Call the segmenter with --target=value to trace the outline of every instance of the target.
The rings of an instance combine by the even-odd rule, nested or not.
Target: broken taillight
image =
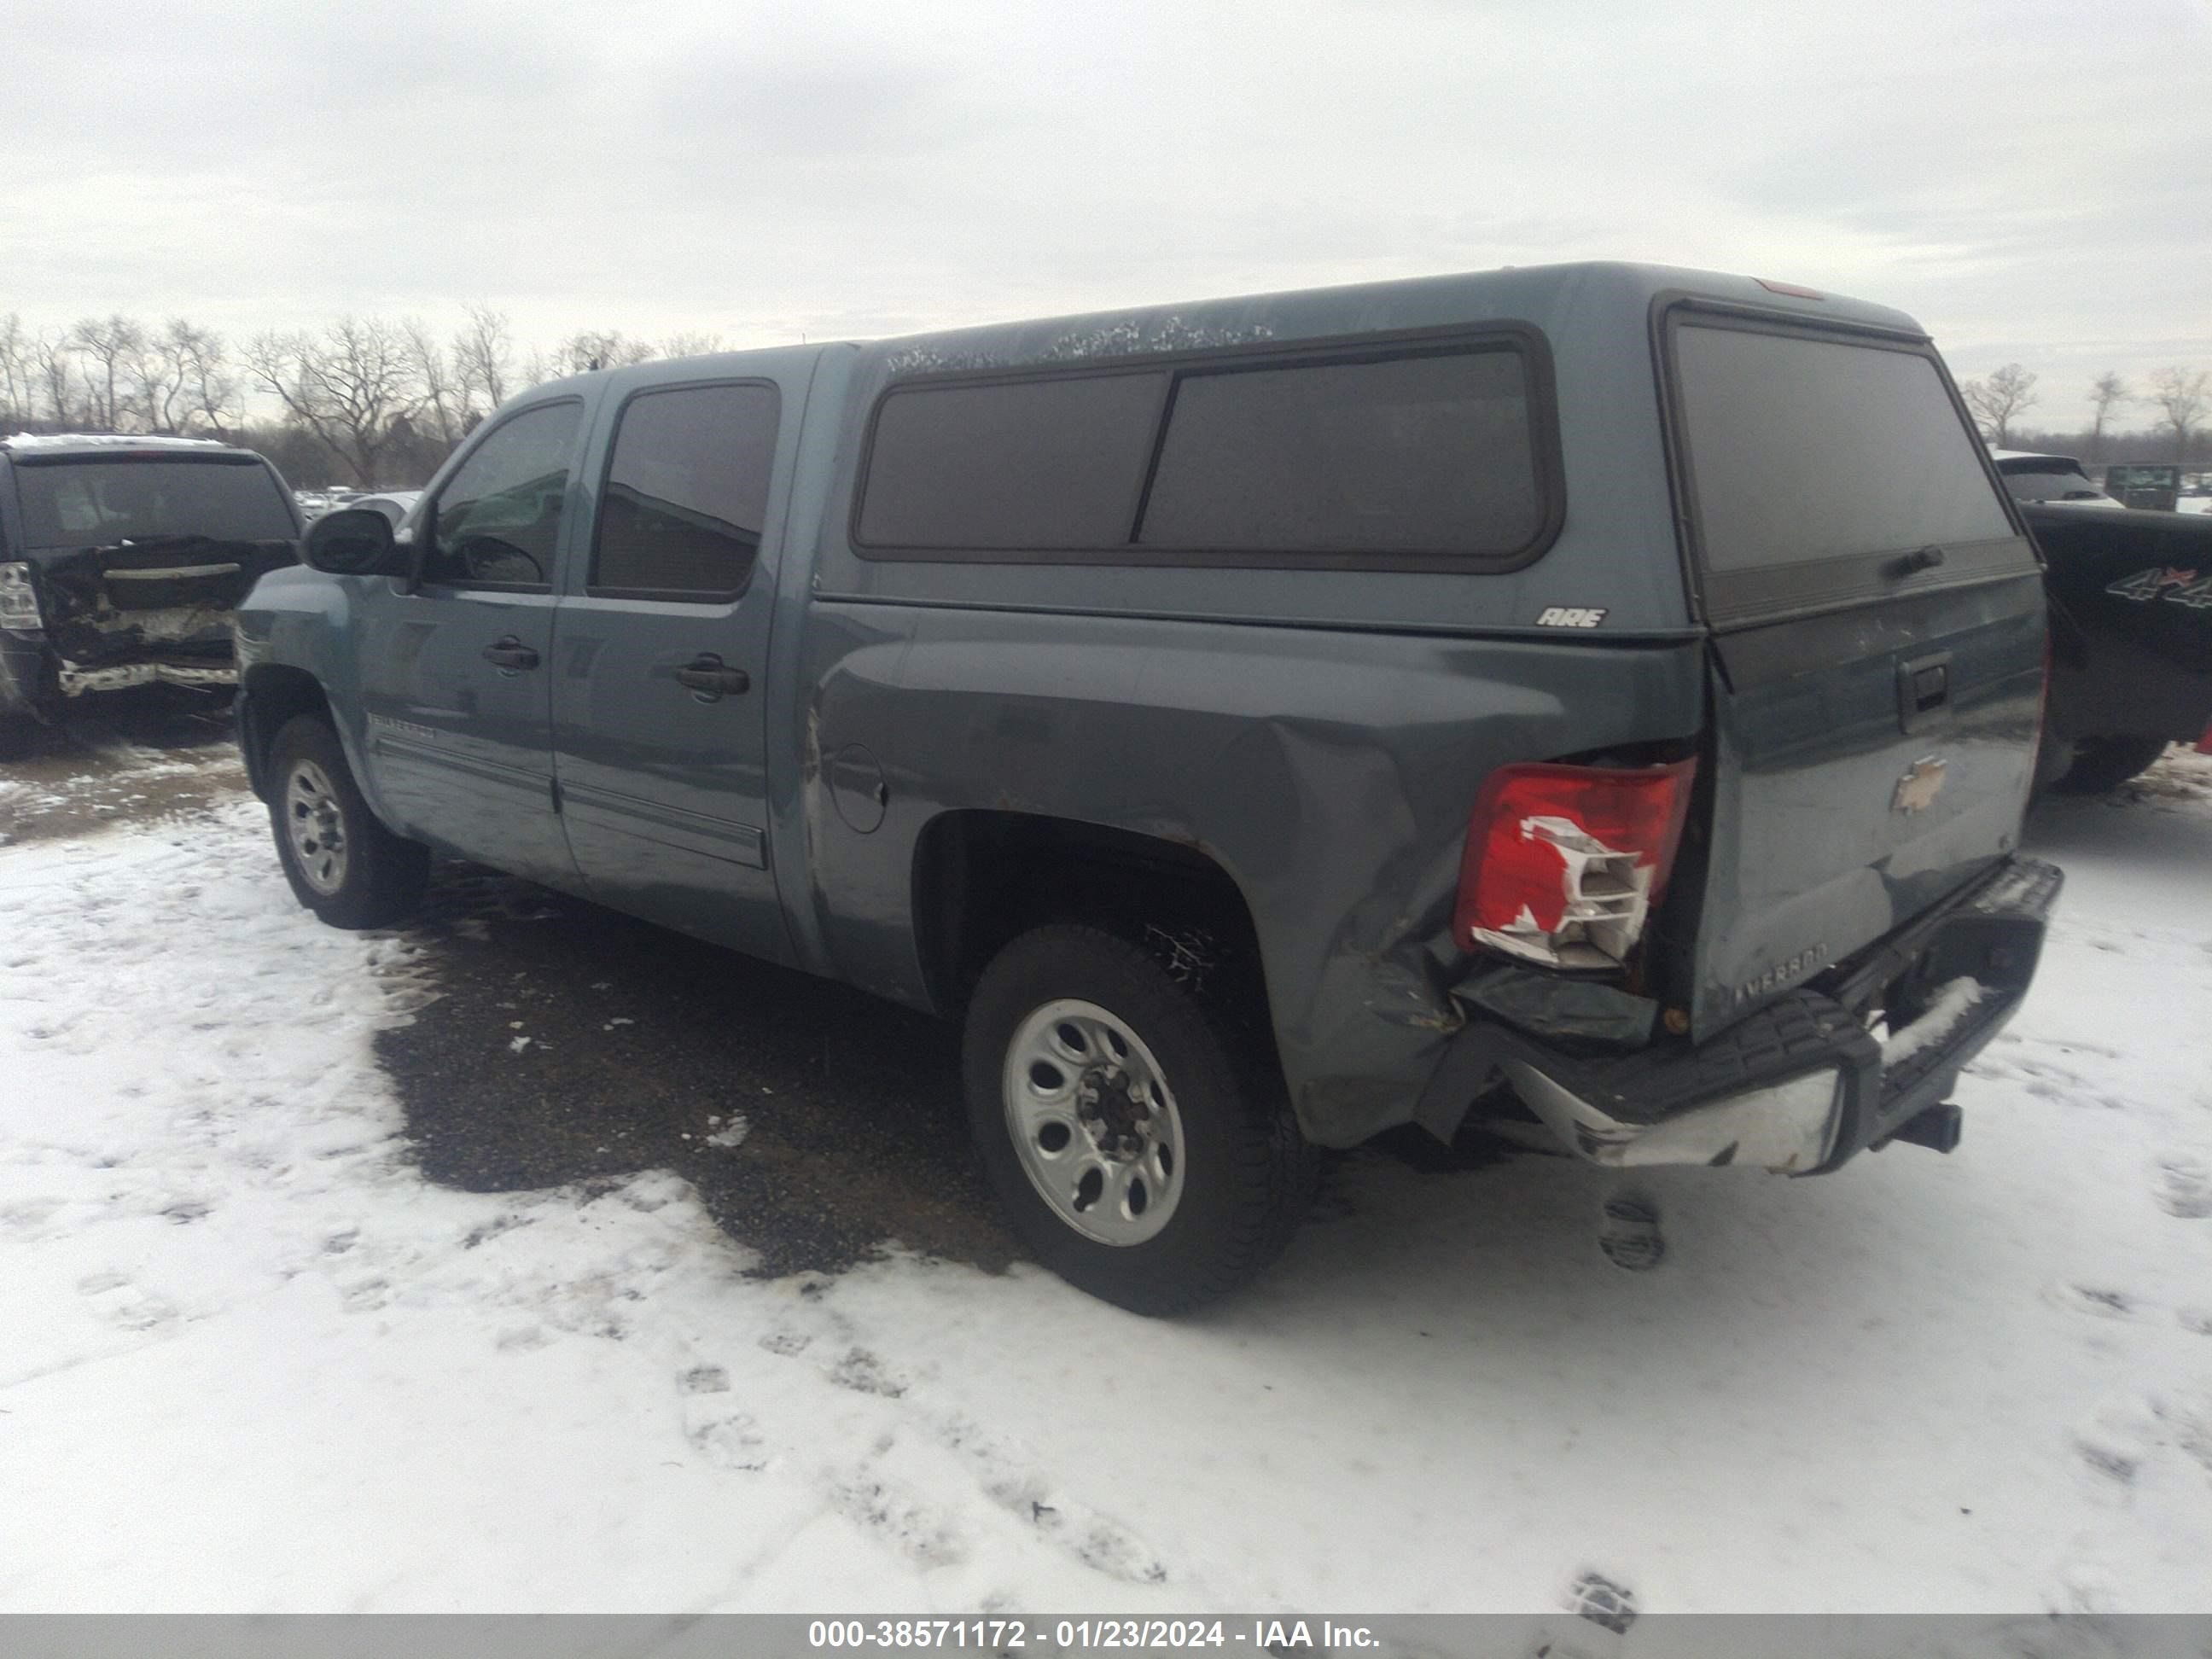
[[[1686,813],[1695,761],[1626,769],[1534,763],[1502,767],[1486,781],[1469,822],[1455,914],[1455,939],[1464,949],[1487,946],[1553,968],[1600,969],[1620,965],[1641,934],[1650,907],[1663,888]]]
[[[28,563],[11,562],[0,563],[0,626],[28,630],[41,627],[40,607]]]

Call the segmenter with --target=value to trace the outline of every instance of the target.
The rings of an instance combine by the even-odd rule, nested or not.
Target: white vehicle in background
[[[349,509],[374,511],[387,519],[396,529],[420,498],[422,492],[419,490],[396,490],[356,496],[343,503]]]
[[[1989,452],[2005,489],[2017,502],[2033,503],[2061,501],[2091,507],[2120,507],[2124,505],[2100,489],[2076,458],[2057,454],[1993,449]]]

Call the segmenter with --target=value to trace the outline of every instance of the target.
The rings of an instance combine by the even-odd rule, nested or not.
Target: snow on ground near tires
[[[1548,1157],[1440,1176],[1371,1154],[1351,1159],[1285,1262],[1250,1294],[1193,1320],[1148,1323],[1086,1299],[1031,1267],[1003,1275],[900,1256],[833,1277],[761,1281],[675,1176],[500,1196],[439,1189],[416,1174],[369,1038],[428,993],[403,939],[331,933],[292,904],[252,808],[0,852],[0,1608],[35,1609],[1552,1610],[1586,1571],[1628,1587],[1644,1609],[2201,1609],[2212,1605],[2212,763],[2175,752],[2132,792],[2041,811],[2031,840],[2071,878],[2033,1001],[1961,1088],[1967,1132],[1951,1158],[1899,1146],[1815,1182],[1699,1169],[1640,1177],[1668,1244],[1655,1271],[1624,1273],[1596,1245],[1613,1176]]]

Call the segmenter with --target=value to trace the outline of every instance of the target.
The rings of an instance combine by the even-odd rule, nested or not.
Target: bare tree
[[[119,431],[126,426],[153,433],[175,433],[182,374],[171,348],[167,326],[157,334],[138,328],[120,357],[120,389],[115,424]]]
[[[0,319],[0,430],[13,430],[31,416],[33,381],[30,338],[17,313],[11,313]]]
[[[2102,459],[2106,429],[2114,411],[2134,400],[2134,394],[2117,372],[2108,371],[2097,378],[2091,387],[2090,398],[2094,415],[2089,437],[2087,459],[2093,462]]]
[[[467,323],[452,342],[453,360],[463,400],[465,422],[472,424],[477,414],[476,398],[481,393],[484,414],[503,404],[510,391],[513,371],[510,363],[513,343],[507,315],[477,304],[466,307]]]
[[[2192,440],[2212,400],[2212,371],[2167,368],[2152,374],[2150,399],[2161,411],[2161,423],[2174,434],[2174,455],[2177,462],[2186,464]]]
[[[2002,366],[1984,379],[1966,381],[1960,390],[1990,444],[1997,448],[2008,447],[2013,421],[2040,399],[2033,389],[2039,376],[2015,362]]]
[[[418,386],[420,410],[428,416],[431,430],[440,443],[451,447],[467,428],[465,400],[460,380],[452,368],[446,350],[418,319],[409,319],[401,325],[404,356]]]
[[[241,431],[245,423],[243,390],[221,335],[179,319],[171,319],[164,334],[164,344],[176,369],[179,430],[197,422],[204,424],[210,434],[228,440]]]
[[[76,422],[79,405],[74,393],[81,380],[69,337],[64,334],[41,334],[30,343],[31,366],[37,389],[44,395],[46,416],[56,428],[67,428]]]
[[[136,320],[115,313],[106,319],[88,318],[79,320],[71,330],[71,341],[90,359],[91,367],[84,375],[90,404],[90,422],[109,431],[120,430],[129,413],[118,394],[118,380],[127,384],[131,363],[144,348],[144,330]]]
[[[347,317],[331,325],[321,334],[269,332],[255,337],[247,348],[245,364],[257,382],[279,399],[290,415],[310,430],[365,489],[378,487],[380,465],[395,437],[395,424],[406,430],[428,401],[402,331],[380,319]]]
[[[661,343],[659,355],[666,358],[678,358],[713,354],[725,349],[719,333],[700,331],[678,332],[666,337]]]
[[[655,348],[648,342],[630,340],[618,331],[582,331],[567,338],[556,351],[557,373],[571,374],[621,368],[651,360],[656,356]]]

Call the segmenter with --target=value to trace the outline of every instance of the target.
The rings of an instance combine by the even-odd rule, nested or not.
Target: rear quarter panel
[[[1347,1145],[1409,1116],[1413,1098],[1461,1018],[1446,991],[1466,965],[1449,934],[1467,819],[1482,781],[1497,764],[1632,740],[1694,733],[1702,712],[1702,656],[1697,644],[1607,646],[840,603],[816,606],[807,638],[808,852],[816,927],[836,972],[870,990],[922,1006],[930,1000],[915,943],[913,877],[917,842],[937,814],[966,807],[1039,814],[1151,835],[1204,853],[1233,879],[1252,913],[1285,1073],[1307,1133],[1326,1144]],[[882,763],[889,806],[880,829],[856,834],[822,797],[819,757],[860,744]]]

